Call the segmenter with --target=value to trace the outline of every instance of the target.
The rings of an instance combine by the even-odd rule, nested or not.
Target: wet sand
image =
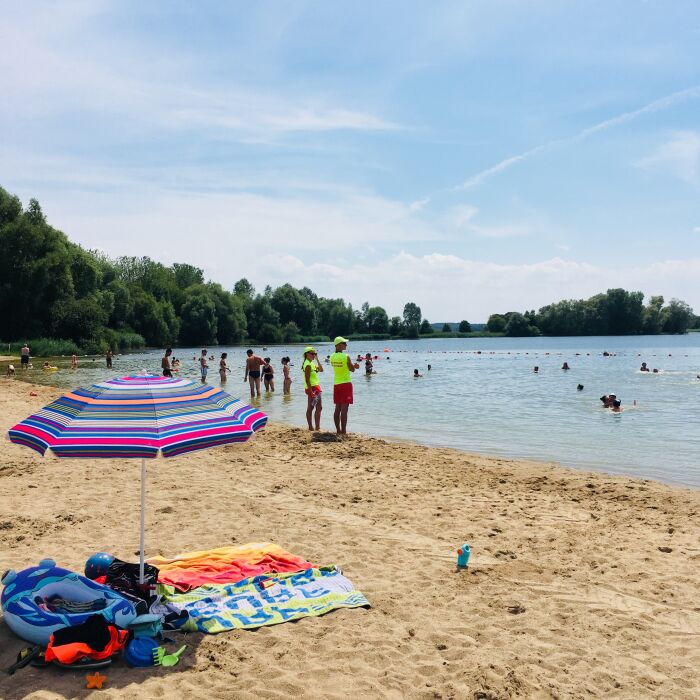
[[[552,464],[469,455],[462,452],[354,436],[340,443],[331,436],[273,424],[248,443],[150,462],[147,505],[147,556],[255,541],[272,541],[319,564],[336,563],[371,602],[372,609],[344,610],[290,624],[213,636],[189,635],[181,664],[171,669],[131,669],[121,660],[108,669],[105,690],[86,692],[84,673],[26,667],[14,676],[0,675],[0,698],[66,698],[79,697],[184,698],[386,697],[391,698],[697,698],[700,688],[700,492],[651,482],[576,471]],[[93,551],[104,550],[134,561],[138,547],[139,461],[120,460],[61,460],[41,457],[4,439],[0,464],[0,569],[27,567],[46,555],[78,571]],[[0,387],[1,431],[52,400],[60,391],[3,379]],[[9,667],[23,643],[0,621],[0,666]],[[473,547],[468,570],[456,572],[456,547],[464,541]]]

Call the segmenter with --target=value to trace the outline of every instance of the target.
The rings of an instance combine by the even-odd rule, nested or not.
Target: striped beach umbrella
[[[140,569],[142,582],[144,558],[146,459],[161,455],[166,458],[215,446],[246,441],[267,423],[267,415],[217,388],[188,380],[149,375],[138,375],[113,379],[69,392],[10,429],[9,436],[11,442],[29,447],[43,455],[49,450],[59,458],[141,458],[141,526]]]

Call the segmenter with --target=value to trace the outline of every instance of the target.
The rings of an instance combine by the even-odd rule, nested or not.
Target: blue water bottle
[[[457,558],[457,568],[467,568],[470,555],[470,549],[469,545],[465,543],[457,550],[458,557]]]

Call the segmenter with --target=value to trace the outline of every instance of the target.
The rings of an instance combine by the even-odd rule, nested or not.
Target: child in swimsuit
[[[287,357],[283,357],[281,361],[283,369],[283,394],[289,395],[292,381],[290,374],[289,363],[291,358]]]
[[[269,392],[275,392],[274,381],[274,371],[270,363],[270,357],[264,358],[264,363],[262,367],[262,375],[264,383],[265,390]]]

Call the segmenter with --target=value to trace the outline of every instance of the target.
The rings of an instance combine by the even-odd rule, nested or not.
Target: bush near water
[[[219,284],[204,279],[203,270],[184,262],[166,266],[147,257],[124,256],[112,260],[100,251],[89,251],[69,241],[66,235],[48,224],[38,201],[32,198],[25,210],[19,199],[0,187],[0,334],[12,355],[27,341],[34,355],[43,356],[127,350],[146,346],[239,344],[245,341],[263,343],[324,342],[340,334],[356,340],[387,340],[391,338],[462,337],[473,335],[599,335],[649,333],[684,333],[690,328],[700,328],[700,320],[685,302],[673,299],[666,305],[662,296],[653,296],[645,307],[642,293],[613,289],[585,300],[566,300],[533,311],[491,314],[485,328],[473,333],[469,322],[437,324],[439,331],[423,316],[417,303],[407,302],[401,316],[389,317],[385,309],[366,302],[357,310],[340,298],[322,298],[307,287],[299,289],[287,284],[258,293],[246,278],[240,279],[229,292]]]

